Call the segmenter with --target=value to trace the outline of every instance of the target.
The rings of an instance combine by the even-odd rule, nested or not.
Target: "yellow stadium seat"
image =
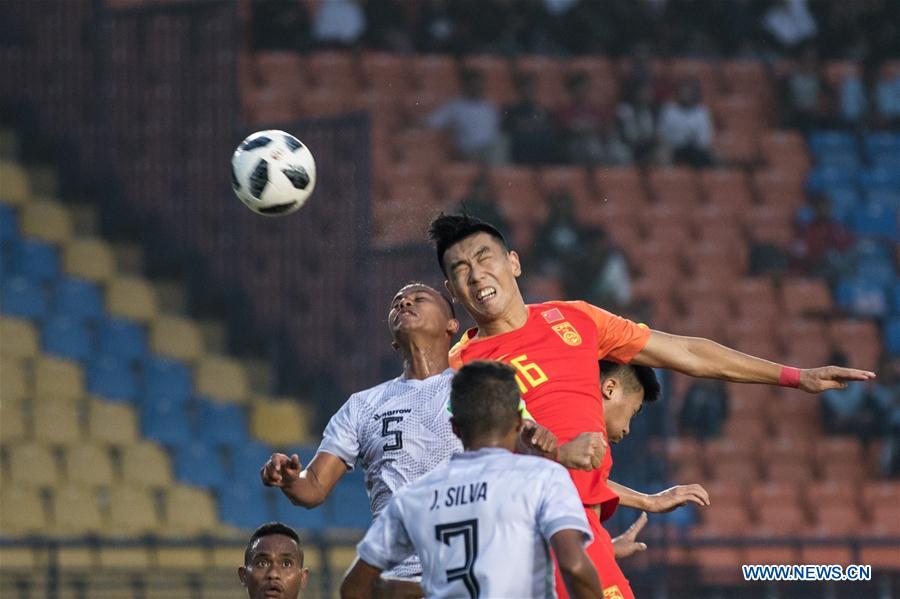
[[[38,335],[36,329],[32,323],[22,319],[3,316],[0,320],[0,354],[11,357],[33,357],[39,352]]]
[[[125,447],[122,452],[122,474],[124,482],[133,486],[156,487],[168,486],[172,479],[168,455],[157,445],[148,441],[141,441],[130,446]]]
[[[215,546],[212,551],[212,559],[214,568],[225,570],[231,570],[243,565],[244,559],[244,548],[239,546]]]
[[[54,494],[53,511],[54,533],[61,535],[71,535],[71,536],[102,533],[104,526],[103,518],[95,490],[75,485],[67,485],[57,489]]]
[[[355,546],[330,547],[327,552],[327,557],[332,573],[338,574],[346,571],[356,558],[357,554]]]
[[[84,374],[79,365],[74,362],[59,358],[47,356],[41,356],[34,362],[35,390],[35,395],[38,400],[45,398],[62,399],[78,399],[84,396]]]
[[[28,489],[17,486],[5,485],[0,492],[0,530],[4,536],[17,536],[25,534],[43,532],[47,527],[46,516],[39,492],[32,489]]]
[[[151,324],[150,339],[151,348],[154,352],[180,360],[189,361],[194,361],[200,358],[204,351],[202,333],[200,327],[191,319],[182,317],[162,315]]]
[[[115,535],[130,535],[156,532],[159,526],[159,519],[151,492],[147,489],[124,486],[112,489],[110,494],[109,515],[110,534]]]
[[[108,309],[112,314],[132,319],[141,322],[149,322],[158,316],[158,302],[155,291],[151,284],[143,278],[135,277],[118,277],[109,282],[107,289],[106,304]]]
[[[4,355],[0,357],[0,401],[16,401],[24,398],[30,396],[29,382],[25,367],[20,359]]]
[[[9,474],[12,483],[30,488],[39,487],[51,487],[56,485],[60,479],[57,469],[57,461],[52,451],[48,446],[31,443],[11,447],[9,451]]]
[[[4,444],[23,440],[28,436],[28,432],[22,402],[18,400],[4,398],[0,403],[0,441]]]
[[[96,560],[96,552],[93,548],[77,547],[59,547],[57,555],[57,559],[61,569],[70,571],[75,570],[86,570],[95,566]]]
[[[19,163],[4,160],[0,160],[0,199],[5,202],[14,205],[23,205],[31,199],[31,187],[26,170]]]
[[[18,571],[34,571],[39,562],[39,558],[35,555],[36,551],[32,549],[17,547],[0,547],[0,572],[13,570]]]
[[[214,532],[218,526],[215,504],[211,496],[204,490],[181,485],[175,485],[167,490],[165,506],[166,506],[166,530],[167,534],[189,536],[204,533]]]
[[[176,570],[200,571],[206,569],[207,563],[211,560],[210,551],[204,547],[159,547],[156,552],[156,565],[161,568]]]
[[[291,399],[257,399],[253,404],[251,415],[251,428],[253,436],[275,447],[285,447],[305,443],[308,439],[308,425],[309,421],[303,405]]]
[[[152,562],[149,550],[143,547],[102,547],[98,553],[98,567],[104,569],[120,569],[124,570],[146,572],[150,567]]]
[[[116,266],[114,253],[109,244],[100,239],[89,237],[72,239],[65,247],[63,258],[63,266],[66,273],[95,282],[107,282],[114,278],[116,273]]]
[[[22,212],[21,229],[23,234],[53,243],[66,243],[71,238],[73,231],[73,220],[68,208],[59,202],[48,200],[36,200],[25,206]]]
[[[84,444],[68,448],[66,455],[66,467],[67,481],[71,484],[85,487],[112,486],[114,482],[113,466],[110,454],[106,447],[93,444]]]
[[[196,371],[195,380],[196,391],[200,394],[211,398],[229,402],[242,402],[247,400],[249,392],[247,376],[242,364],[237,360],[221,356],[209,356],[200,361]]]
[[[68,444],[78,442],[82,437],[79,409],[77,402],[70,399],[56,399],[48,397],[36,402],[34,407],[33,422],[33,432],[35,440],[49,444]]]
[[[133,443],[138,438],[135,410],[129,405],[109,402],[94,398],[90,403],[88,411],[88,430],[90,438],[97,442],[104,443],[125,445]]]

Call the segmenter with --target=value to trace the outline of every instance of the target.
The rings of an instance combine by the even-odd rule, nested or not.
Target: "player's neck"
[[[525,326],[529,317],[529,309],[520,296],[516,301],[512,302],[510,307],[502,314],[499,317],[481,322],[476,318],[476,322],[478,326],[478,337],[487,337],[510,332]]]
[[[404,376],[409,379],[422,380],[438,374],[449,368],[448,349],[444,342],[438,344],[431,340],[420,343],[414,338],[409,340],[409,344],[402,349],[404,370]]]
[[[497,434],[488,434],[472,439],[467,439],[464,445],[465,451],[473,452],[486,448],[498,448],[507,450],[511,452],[515,452],[516,448],[517,433],[513,432],[512,434],[507,433],[503,435]]]

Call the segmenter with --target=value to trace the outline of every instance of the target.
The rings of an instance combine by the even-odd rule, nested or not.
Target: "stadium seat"
[[[731,164],[746,165],[752,165],[759,161],[760,152],[757,138],[753,130],[727,129],[716,133],[713,144],[715,151]],[[744,118],[735,116],[731,118]]]
[[[839,306],[849,313],[862,317],[873,317],[880,318],[886,315],[888,311],[888,298],[885,288],[879,283],[857,277],[840,280],[835,288],[835,298]]]
[[[768,205],[780,205],[790,207],[796,207],[801,206],[805,198],[805,186],[802,172],[791,171],[780,168],[759,169],[752,173],[752,183],[756,193],[758,201]]]
[[[87,325],[77,319],[67,316],[53,316],[46,320],[42,327],[42,346],[46,353],[77,361],[85,361],[94,353],[94,343]]]
[[[53,495],[53,529],[55,534],[66,536],[75,536],[100,534],[104,532],[105,525],[96,491],[92,487],[79,484],[69,484],[64,486],[57,487]]]
[[[120,486],[112,489],[110,493],[109,516],[109,532],[114,535],[134,535],[154,533],[159,527],[159,519],[152,495],[147,489],[138,487]]]
[[[81,441],[83,435],[80,420],[80,414],[79,407],[75,401],[68,399],[43,398],[35,403],[33,416],[34,436],[35,440],[49,445],[68,444],[73,444]]]
[[[575,206],[588,206],[594,203],[594,196],[593,191],[590,187],[590,181],[587,171],[580,167],[562,166],[558,167],[547,167],[540,170],[538,177],[539,184],[546,198],[554,192],[566,192],[573,198]]]
[[[258,527],[260,522],[265,522],[273,520],[275,516],[269,506],[261,485],[228,485],[218,494],[218,510],[220,520],[228,524],[247,530],[252,530]]]
[[[43,241],[55,244],[65,244],[71,237],[73,230],[72,218],[67,208],[59,202],[44,200],[35,200],[22,208],[21,230],[23,234]]]
[[[895,356],[900,356],[900,316],[895,316],[886,322],[884,331],[885,341],[885,348],[890,355]]]
[[[109,281],[115,276],[116,268],[115,258],[111,247],[102,240],[93,238],[76,238],[69,242],[65,247],[63,255],[63,267],[66,273],[72,276],[100,283],[105,283]]]
[[[215,503],[209,493],[201,489],[183,485],[175,484],[166,491],[165,504],[165,531],[170,535],[190,536],[200,534],[206,534],[215,532],[218,525]]]
[[[447,162],[439,167],[435,173],[437,186],[439,195],[453,202],[457,202],[467,196],[471,189],[474,182],[482,168],[475,164],[459,162]]]
[[[767,510],[780,509],[781,506],[787,506],[793,510],[801,505],[800,485],[797,481],[779,481],[754,482],[750,490],[750,500],[752,510],[757,513]]]
[[[292,399],[281,399],[279,400],[258,400],[253,402],[251,414],[251,429],[254,437],[274,447],[285,447],[304,442],[308,439],[309,419],[300,403]]]
[[[362,53],[360,60],[360,67],[366,87],[377,96],[391,99],[404,96],[408,91],[411,83],[410,78],[411,69],[408,57],[393,53],[368,51]]]
[[[134,402],[138,396],[138,382],[131,364],[117,355],[97,355],[90,363],[87,370],[87,384],[89,392],[110,400]]]
[[[5,485],[0,492],[0,530],[4,531],[4,536],[22,536],[45,532],[47,528],[46,516],[39,493],[32,489],[9,485]]]
[[[453,58],[447,55],[432,54],[434,55],[419,55],[412,58],[411,70],[415,89],[413,95],[419,92],[426,92],[442,100],[446,100],[459,95],[459,80],[457,63]]]
[[[198,400],[199,406],[196,423],[196,437],[212,445],[219,444],[239,445],[247,440],[247,423],[243,406],[213,402],[215,401]]]
[[[371,523],[371,512],[369,506],[369,500],[361,477],[345,477],[335,486],[327,501],[328,513],[328,523],[330,527],[343,528],[367,529]]]
[[[110,454],[106,446],[91,443],[71,446],[66,451],[66,479],[69,484],[92,488],[106,486],[112,486],[114,482],[113,468]]]
[[[874,204],[870,203],[857,210],[851,215],[850,222],[851,228],[856,235],[865,236],[880,237],[889,240],[900,240],[900,225],[898,225],[898,209],[880,204]]]
[[[77,319],[88,319],[94,321],[100,319],[103,314],[103,301],[97,286],[93,283],[81,279],[62,277],[56,285],[53,301],[53,309],[56,314]]]
[[[222,356],[206,356],[199,361],[196,371],[195,389],[198,394],[222,401],[242,403],[248,401],[249,391],[249,385],[243,365],[237,360]]]
[[[587,79],[588,94],[592,101],[607,110],[612,110],[616,105],[619,99],[619,85],[616,78],[615,68],[611,60],[604,56],[593,55],[587,56],[573,57],[566,61],[567,74],[583,74]]]
[[[23,402],[17,398],[8,397],[3,393],[3,399],[0,403],[0,436],[5,444],[17,442],[25,440],[28,435],[28,430],[23,407]],[[6,377],[5,369],[2,377]]]
[[[854,482],[843,480],[826,480],[813,483],[805,489],[806,503],[812,509],[816,509],[820,506],[850,506],[856,509],[861,505],[859,488]]]
[[[665,168],[655,168],[650,171],[648,181],[650,189],[657,202],[682,206],[689,206],[697,204],[700,196],[697,178],[695,172],[685,167],[667,167]]]
[[[500,106],[513,104],[517,99],[510,60],[496,55],[481,54],[465,56],[462,60],[462,69],[469,71],[475,71],[481,73],[483,79],[485,98]]]
[[[144,323],[151,321],[157,317],[159,309],[155,290],[149,282],[141,278],[120,276],[111,280],[107,287],[106,303],[107,309],[113,316],[123,317]]]
[[[90,402],[88,410],[88,435],[94,442],[109,444],[128,445],[137,440],[137,426],[135,412],[131,406],[108,402],[95,399]]]
[[[594,184],[598,191],[598,199],[605,203],[616,204],[620,203],[635,207],[635,211],[647,203],[646,193],[641,179],[640,172],[634,167],[621,166],[608,168],[598,168],[594,170]]]
[[[303,509],[293,505],[284,498],[280,498],[275,502],[276,516],[279,521],[284,522],[297,530],[307,534],[321,532],[326,530],[331,523],[327,520],[326,513],[333,507],[331,506],[321,506],[315,509]],[[334,506],[339,510],[345,509],[342,506]],[[368,505],[365,510],[368,512]],[[327,501],[331,501],[330,497]]]
[[[310,54],[306,58],[308,73],[309,85],[319,88],[324,88],[341,93],[346,96],[357,95],[360,89],[360,78],[354,58],[349,53],[324,51]]]
[[[786,537],[798,534],[806,530],[808,519],[802,507],[798,504],[792,504],[768,506],[768,509],[762,509],[757,512],[758,528],[754,534],[765,538],[770,532],[772,537]]]
[[[0,195],[5,203],[18,206],[26,204],[31,198],[31,187],[27,172],[19,163],[5,160],[0,160],[0,181],[3,181],[2,193]]]
[[[867,157],[874,166],[890,167],[892,165],[900,164],[900,134],[883,131],[885,132],[881,132],[869,133],[864,136],[864,145]]]
[[[884,189],[896,191],[897,187],[900,186],[900,172],[895,168],[887,168],[878,166],[859,172],[859,182],[864,190],[868,191],[874,189]]]
[[[0,298],[0,305],[5,315],[33,319],[43,318],[47,312],[47,302],[44,290],[37,282],[21,276],[15,276],[4,281]]]
[[[795,131],[785,130],[770,130],[760,134],[760,146],[763,159],[767,164],[769,168],[776,168],[801,172],[808,170],[809,162],[806,143],[801,134]]]
[[[33,367],[35,386],[35,397],[39,400],[44,398],[77,400],[83,397],[85,388],[83,371],[76,363],[56,357],[42,355],[33,362]]]
[[[188,411],[183,398],[155,395],[142,403],[140,415],[142,436],[162,444],[178,446],[187,443],[191,438],[191,430]]]
[[[16,402],[31,396],[31,382],[22,360],[19,358],[11,356],[2,356],[0,359],[0,397],[3,401]]]
[[[226,485],[227,481],[218,449],[199,441],[191,442],[185,438],[182,444],[177,447],[174,454],[175,475],[180,481],[199,486],[221,488]],[[256,469],[257,474],[262,463]]]
[[[566,101],[568,96],[566,91],[564,61],[548,57],[531,55],[519,57],[516,67],[518,72],[531,74],[535,83],[535,98],[540,105],[555,108],[562,106]]]
[[[150,325],[150,349],[160,355],[187,362],[193,362],[200,358],[204,351],[202,334],[198,325],[192,320],[188,318],[177,316],[162,315]]]
[[[832,311],[831,295],[824,281],[812,279],[791,278],[784,281],[782,288],[782,301],[787,316],[799,316],[809,314],[824,314]]]
[[[158,445],[149,441],[139,441],[123,448],[121,460],[123,482],[136,487],[140,486],[147,487],[165,487],[169,485],[172,479],[168,456]]]
[[[9,468],[8,472],[9,480],[15,486],[27,488],[54,487],[61,478],[57,470],[57,461],[50,448],[46,445],[31,443],[12,446],[9,449]]]
[[[29,358],[34,356],[39,352],[38,335],[33,324],[27,320],[13,317],[3,313],[0,317],[0,336],[4,341],[0,346],[0,355],[15,358]],[[5,297],[2,310],[6,312]]]
[[[164,396],[186,400],[190,394],[192,383],[190,370],[180,362],[151,354],[145,358],[143,366],[143,397],[149,397]]]
[[[146,336],[141,326],[134,322],[124,319],[108,318],[100,321],[99,332],[99,354],[104,355],[114,355],[127,360],[133,360],[143,358],[147,352]]]

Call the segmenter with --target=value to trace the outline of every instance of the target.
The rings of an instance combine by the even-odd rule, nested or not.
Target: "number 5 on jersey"
[[[403,448],[402,431],[396,429],[391,431],[391,425],[395,423],[399,423],[403,421],[403,416],[387,416],[382,419],[382,437],[392,437],[393,441],[384,444],[383,451],[391,451],[398,450]]]

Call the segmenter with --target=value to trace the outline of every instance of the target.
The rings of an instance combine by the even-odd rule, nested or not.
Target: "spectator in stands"
[[[497,228],[505,236],[510,236],[511,229],[507,220],[503,215],[498,204],[487,169],[482,169],[474,179],[468,192],[460,201],[456,211],[463,212],[488,222],[496,223]]]
[[[278,522],[272,522],[261,526],[254,531],[245,550],[244,563],[237,571],[242,584],[247,590],[250,599],[261,599],[275,595],[288,599],[297,599],[308,580],[309,570],[303,566],[304,555],[297,532],[285,524]]]
[[[584,231],[578,223],[574,208],[574,199],[567,191],[555,191],[550,193],[548,198],[549,214],[540,227],[536,235],[532,254],[538,262],[538,268],[542,273],[559,277],[563,276],[564,269],[575,262],[583,256]]]
[[[658,147],[657,108],[654,101],[654,95],[652,85],[647,80],[638,83],[628,91],[625,98],[619,105],[616,112],[616,140],[625,146],[629,160],[642,164],[656,162]]]
[[[814,46],[810,45],[804,49],[798,64],[785,80],[783,93],[788,125],[805,130],[827,124],[827,116],[828,110],[827,101],[828,91],[822,74],[817,52]]]
[[[833,218],[829,199],[824,194],[814,194],[810,199],[810,208],[812,212],[807,223],[798,223],[796,234],[791,246],[791,252],[795,268],[804,274],[824,277],[831,283],[852,271],[853,262],[850,250],[854,243],[853,235],[837,220]]]
[[[534,76],[528,73],[520,73],[516,76],[517,102],[505,109],[504,128],[510,142],[511,155],[513,162],[527,164],[545,164],[558,162],[561,154],[558,145],[558,135],[550,111],[536,102]]]
[[[699,439],[718,437],[721,433],[722,426],[728,414],[728,395],[723,382],[719,380],[712,380],[702,379],[693,382],[686,394],[679,416],[680,426],[682,433],[690,434]]]
[[[590,303],[610,309],[621,310],[631,302],[631,276],[627,261],[621,251],[616,247],[608,233],[602,229],[590,229],[583,232],[582,251],[566,264],[563,278],[567,295],[573,297],[581,297]]]
[[[574,73],[567,78],[568,104],[559,112],[559,119],[564,135],[568,160],[581,164],[598,164],[607,160],[607,144],[608,122],[607,115],[590,98],[587,77],[582,73]]]
[[[414,43],[412,37],[414,29],[409,17],[409,11],[401,4],[400,0],[380,0],[376,2],[366,2],[364,7],[366,26],[365,43],[366,47],[390,52],[409,53],[414,51]]]
[[[322,45],[340,47],[352,47],[362,38],[366,29],[366,19],[364,11],[356,0],[329,0],[320,4],[314,20],[313,29],[314,39]]]
[[[309,15],[304,5],[298,0],[260,0],[252,4],[252,46],[254,50],[279,50],[300,51],[308,49],[311,43]]]
[[[815,20],[807,5],[807,0],[781,0],[772,5],[763,15],[762,24],[764,29],[778,45],[787,50],[792,50],[804,42],[814,37],[819,31]]]
[[[684,164],[696,167],[710,166],[713,162],[712,142],[713,138],[713,124],[709,109],[702,101],[700,87],[697,81],[685,78],[679,85],[676,101],[667,103],[662,110],[659,127],[661,139],[671,154],[672,161],[677,164]]]
[[[500,131],[500,112],[497,106],[484,98],[484,87],[482,74],[476,71],[464,71],[461,76],[462,97],[450,100],[430,115],[427,119],[427,124],[432,128],[452,131],[456,151],[462,159],[493,165],[506,162],[507,148]]]
[[[873,94],[876,115],[876,122],[879,126],[896,128],[900,126],[900,70],[896,70],[892,73],[885,70],[874,86]]]

